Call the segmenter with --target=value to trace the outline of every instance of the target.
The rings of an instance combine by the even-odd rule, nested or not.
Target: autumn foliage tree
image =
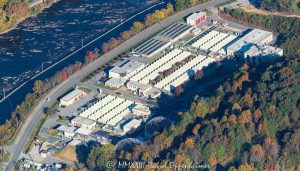
[[[64,69],[61,73],[61,79],[63,80],[67,79],[68,76],[65,70]]]
[[[34,88],[33,89],[35,93],[40,94],[42,93],[43,83],[41,80],[36,80],[34,84]]]
[[[141,22],[134,22],[133,25],[133,27],[136,32],[140,32],[144,29],[145,29],[144,23],[143,25]]]

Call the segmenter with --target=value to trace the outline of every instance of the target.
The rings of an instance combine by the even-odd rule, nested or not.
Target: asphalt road
[[[214,0],[209,2],[199,5],[176,14],[145,30],[139,34],[135,36],[116,48],[107,53],[100,58],[81,69],[81,70],[70,77],[65,81],[51,91],[47,97],[54,99],[58,98],[64,91],[70,87],[74,87],[78,82],[80,78],[84,76],[88,73],[94,70],[99,66],[107,62],[115,56],[129,48],[135,43],[140,41],[149,37],[154,33],[161,29],[166,27],[177,21],[181,20],[184,17],[190,14],[216,5],[223,2],[225,2],[228,0]],[[46,96],[36,107],[32,112],[22,127],[13,145],[9,147],[12,157],[8,164],[6,166],[5,171],[9,171],[13,170],[14,164],[18,159],[24,148],[26,144],[27,139],[32,131],[36,123],[41,116],[43,111],[43,108],[49,105],[50,102],[46,102]]]

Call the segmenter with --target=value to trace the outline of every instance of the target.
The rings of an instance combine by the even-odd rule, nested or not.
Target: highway
[[[115,56],[129,48],[136,43],[149,37],[154,33],[161,29],[166,27],[177,21],[182,20],[182,18],[194,12],[200,11],[205,9],[227,1],[228,0],[214,0],[212,1],[198,5],[194,7],[180,12],[172,16],[171,16],[157,24],[153,25],[125,42],[102,56],[98,59],[84,67],[78,72],[69,77],[69,78],[49,92],[47,97],[46,97],[40,101],[35,108],[28,117],[24,123],[19,133],[16,138],[14,143],[9,148],[12,155],[11,159],[6,166],[5,170],[9,171],[13,170],[15,162],[18,160],[26,144],[27,139],[32,131],[39,118],[41,117],[44,107],[48,106],[50,102],[47,102],[46,99],[48,97],[55,99],[62,95],[65,90],[78,84],[80,78],[84,76],[97,68],[101,65],[107,62]]]

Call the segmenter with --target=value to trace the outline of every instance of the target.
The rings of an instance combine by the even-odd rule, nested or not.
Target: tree
[[[148,27],[152,26],[154,23],[154,19],[152,14],[148,14],[147,16],[146,14],[145,21],[145,25]]]
[[[202,99],[200,99],[196,106],[195,112],[196,116],[198,116],[204,118],[208,112],[209,108],[209,107],[206,100]]]
[[[168,3],[167,8],[167,14],[168,16],[174,13],[174,6],[170,3]]]
[[[248,93],[246,93],[245,96],[242,97],[239,103],[242,107],[248,107],[252,106],[253,102],[253,100],[250,94]]]
[[[94,55],[93,51],[88,51],[87,56],[90,60],[94,60]]]
[[[203,70],[199,70],[195,73],[194,78],[196,80],[198,80],[202,79],[203,75]]]
[[[119,45],[120,42],[118,42],[120,41],[115,38],[111,38],[108,42],[108,44],[110,48],[111,49],[112,49]]]
[[[196,124],[193,129],[193,131],[192,131],[194,135],[198,134],[198,130],[200,129],[201,125],[202,124]]]
[[[251,111],[250,110],[246,110],[242,112],[239,118],[239,123],[244,124],[251,122]]]
[[[250,154],[250,161],[255,163],[262,162],[263,162],[264,158],[264,151],[261,145],[257,144],[258,145],[254,145],[251,147]]]
[[[253,115],[254,118],[254,122],[256,122],[256,124],[261,117],[262,116],[262,112],[258,109],[256,110],[255,111]]]
[[[6,140],[7,134],[7,127],[6,129],[5,125],[1,125],[0,128],[0,141],[1,145],[0,143],[1,147],[1,155],[3,159],[4,149],[3,147],[4,143],[5,138]]]
[[[34,84],[34,86],[33,91],[38,94],[40,95],[42,93],[43,83],[41,80],[36,80]]]
[[[61,72],[61,79],[63,80],[67,79],[68,76],[65,70],[64,70],[62,71]]]
[[[237,123],[237,119],[236,115],[232,114],[231,114],[228,119],[228,121],[233,123]]]
[[[134,29],[136,32],[140,32],[145,28],[144,24],[143,24],[140,22],[134,22],[133,25]]]
[[[115,160],[115,156],[116,148],[114,145],[110,144],[105,144],[107,145],[103,145],[92,150],[89,154],[87,159],[87,163],[90,170],[106,170],[108,165],[107,165],[109,161],[113,161]]]
[[[243,110],[242,109],[239,103],[234,103],[233,107],[232,108],[232,112],[236,114],[241,114],[239,113]]]
[[[194,141],[192,138],[187,138],[185,142],[185,146],[188,148],[194,148],[194,144],[195,146]]]
[[[123,41],[124,39],[124,41],[129,39],[131,35],[130,35],[129,31],[125,31],[121,33],[121,37]]]
[[[110,47],[108,43],[103,43],[101,48],[103,53],[107,53],[110,49]]]
[[[175,0],[175,7],[177,11],[180,11],[185,9],[185,0]]]
[[[177,86],[176,88],[175,86],[174,92],[176,96],[177,96],[181,95],[184,91],[182,87],[181,86]]]
[[[268,155],[272,158],[274,162],[276,161],[279,155],[279,152],[280,148],[278,144],[276,139],[274,138],[267,137],[265,140],[264,144],[263,145],[264,150],[266,153],[266,155]]]
[[[246,163],[247,164],[243,164],[239,166],[238,171],[256,171],[256,168],[255,170],[254,166],[251,165]]]

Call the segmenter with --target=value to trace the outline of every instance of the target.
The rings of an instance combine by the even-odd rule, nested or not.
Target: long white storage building
[[[175,49],[161,57],[152,63],[146,66],[141,70],[131,77],[129,79],[133,81],[139,82],[144,84],[148,84],[150,80],[154,79],[155,78],[159,75],[159,72],[161,72],[165,70],[170,68],[171,66],[177,62],[179,62],[188,57],[192,54],[189,52],[178,49]]]
[[[199,49],[208,51],[217,52],[223,54],[225,54],[225,50],[223,48],[231,42],[237,38],[237,36],[213,30],[208,33],[204,35],[203,35],[197,40],[193,43],[192,42],[192,47],[199,48]]]
[[[161,80],[161,81],[154,85],[156,87],[164,90],[168,92],[169,92],[174,88],[182,84],[190,79],[197,71],[202,69],[202,68],[207,66],[211,63],[215,61],[215,59],[210,57],[206,57],[201,55],[199,55],[184,65],[179,68],[168,76]]]
[[[122,120],[129,115],[131,111],[129,110],[135,106],[135,102],[118,97],[109,95],[106,95],[100,100],[89,108],[79,114],[82,117],[89,118],[89,119],[105,125],[114,126],[116,125]]]

